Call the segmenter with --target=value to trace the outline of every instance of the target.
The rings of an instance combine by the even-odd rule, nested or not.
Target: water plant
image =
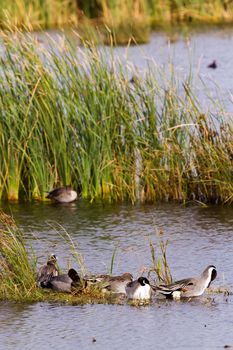
[[[157,232],[156,231],[157,241],[156,248],[155,246],[151,239],[150,239],[149,243],[151,255],[152,263],[152,267],[146,268],[145,267],[145,272],[149,273],[148,274],[148,278],[150,278],[152,274],[155,274],[155,279],[157,283],[169,284],[172,283],[172,277],[170,267],[168,263],[167,256],[167,247],[169,243],[169,240],[164,240],[163,237],[163,231],[161,230]]]
[[[36,262],[35,255],[31,254],[26,250],[22,233],[17,227],[13,219],[5,214],[1,212],[1,216],[0,241],[0,277],[1,285],[0,289],[1,299],[12,299],[12,295],[15,300],[21,300],[25,298],[29,298],[33,295],[37,295],[37,290],[35,280],[35,272]]]

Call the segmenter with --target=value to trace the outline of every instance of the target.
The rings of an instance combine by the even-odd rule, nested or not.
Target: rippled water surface
[[[6,211],[12,213],[27,236],[27,242],[32,244],[42,264],[49,253],[54,252],[58,255],[60,265],[65,271],[69,260],[77,269],[76,263],[71,258],[70,249],[61,236],[57,233],[58,224],[62,225],[71,236],[84,256],[87,269],[92,272],[106,272],[110,266],[112,253],[117,244],[118,245],[114,269],[114,274],[130,271],[137,277],[142,266],[150,266],[151,260],[149,245],[150,238],[156,246],[157,238],[156,230],[163,229],[163,239],[169,238],[168,257],[174,278],[188,277],[198,274],[209,264],[215,264],[219,273],[214,285],[232,285],[233,248],[233,221],[232,208],[214,207],[204,208],[173,205],[144,206],[91,204],[80,201],[69,205],[37,204],[17,204],[9,206],[3,206]],[[140,349],[144,346],[148,349],[218,349],[227,344],[233,344],[232,328],[233,324],[233,297],[221,294],[207,295],[188,302],[174,302],[154,299],[151,305],[136,307],[123,303],[123,305],[94,305],[74,306],[40,303],[30,305],[0,302],[0,349],[91,349]]]

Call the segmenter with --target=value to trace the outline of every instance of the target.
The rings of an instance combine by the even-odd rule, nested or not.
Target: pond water
[[[173,276],[176,279],[198,275],[209,263],[217,266],[218,276],[212,286],[230,286],[233,282],[232,272],[233,260],[233,224],[232,207],[215,207],[203,208],[192,206],[186,208],[181,205],[144,205],[137,206],[96,203],[92,204],[81,201],[68,205],[38,204],[27,204],[1,205],[5,211],[12,214],[27,236],[28,243],[32,244],[42,264],[51,252],[58,254],[60,266],[66,271],[68,262],[78,268],[71,256],[70,248],[56,230],[60,223],[71,236],[85,259],[85,265],[90,272],[106,273],[110,266],[113,249],[117,246],[114,274],[130,271],[137,277],[142,266],[151,266],[149,243],[150,238],[156,247],[158,240],[157,230],[163,229],[162,239],[170,241],[167,253]],[[140,349],[144,346],[148,349],[219,349],[226,345],[233,345],[232,327],[233,323],[233,297],[220,294],[207,294],[188,302],[175,302],[154,299],[150,305],[137,307],[124,303],[120,305],[91,305],[77,306],[59,305],[51,303],[20,304],[0,302],[0,349],[91,349]]]
[[[72,259],[70,248],[61,235],[62,230],[60,225],[69,233],[84,257],[87,270],[91,272],[106,273],[110,267],[113,250],[117,248],[113,273],[118,274],[127,271],[132,272],[135,278],[139,275],[142,267],[151,265],[149,242],[158,243],[158,230],[163,229],[162,239],[169,241],[167,254],[173,277],[177,279],[198,275],[208,264],[217,266],[218,276],[213,286],[231,286],[233,282],[233,222],[232,207],[213,207],[203,208],[195,206],[185,207],[181,205],[141,205],[89,203],[78,201],[69,205],[37,204],[2,204],[2,208],[13,215],[27,237],[27,244],[33,246],[39,259],[39,264],[43,264],[50,253],[58,254],[60,268],[66,271],[69,264],[77,268],[76,262]],[[138,307],[129,306],[126,302],[122,305],[91,305],[77,306],[59,305],[51,303],[20,304],[0,302],[0,349],[97,349],[172,349],[219,349],[227,345],[233,345],[233,297],[221,294],[207,295],[188,302],[174,302],[155,299],[150,305]],[[166,67],[171,57],[175,66],[184,75],[188,74],[191,50],[194,71],[206,82],[213,96],[217,96],[216,84],[221,88],[228,112],[233,108],[228,98],[233,88],[233,71],[231,64],[233,53],[233,32],[230,28],[194,34],[188,41],[179,38],[174,44],[168,45],[166,34],[153,34],[150,44],[131,47],[127,50],[128,59],[140,70],[144,70],[152,59]],[[120,47],[115,49],[115,53],[123,59],[126,54],[126,48]],[[218,69],[210,70],[206,65],[217,59]],[[203,91],[203,86],[197,84],[198,90]]]

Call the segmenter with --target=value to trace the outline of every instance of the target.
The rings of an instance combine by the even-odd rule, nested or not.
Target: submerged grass
[[[172,70],[170,77],[166,75],[155,65],[151,65],[146,75],[141,75],[117,60],[111,50],[84,42],[82,47],[77,49],[65,40],[59,43],[51,42],[51,48],[47,49],[29,34],[25,35],[19,33],[2,33],[4,49],[0,59],[0,199],[17,200],[45,200],[45,192],[57,185],[71,185],[81,193],[82,197],[91,200],[98,198],[113,201],[129,200],[133,203],[138,200],[142,202],[167,201],[175,200],[185,202],[192,200],[207,203],[233,203],[233,186],[232,149],[233,132],[231,115],[216,101],[204,110],[192,89],[190,78],[180,81]]]

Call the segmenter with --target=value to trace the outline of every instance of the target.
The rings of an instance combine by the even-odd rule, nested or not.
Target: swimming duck
[[[41,287],[41,283],[47,282],[49,280],[53,277],[58,276],[58,270],[56,266],[57,260],[57,259],[56,255],[52,254],[48,260],[46,265],[44,265],[39,269],[37,277],[37,285]]]
[[[216,60],[212,60],[214,61],[207,66],[209,68],[216,69],[217,67],[217,65]]]
[[[217,274],[216,266],[210,265],[202,272],[201,276],[189,278],[177,281],[168,285],[152,286],[153,290],[161,294],[162,294],[168,298],[180,299],[181,298],[187,298],[201,296],[204,292],[210,285],[212,281],[216,278]]]
[[[50,191],[46,197],[46,198],[51,199],[57,202],[62,203],[69,203],[74,201],[77,197],[77,192],[73,190],[72,189],[70,186],[66,186],[62,187],[56,188]]]
[[[136,280],[128,283],[125,288],[128,299],[139,300],[147,300],[151,299],[152,293],[152,288],[151,288],[149,280],[145,277],[140,277]]]

